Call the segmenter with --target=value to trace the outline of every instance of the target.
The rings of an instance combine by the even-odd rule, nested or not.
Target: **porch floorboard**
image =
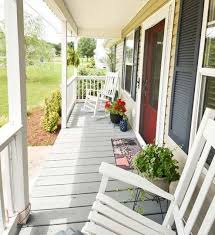
[[[91,206],[95,199],[100,184],[101,176],[98,172],[99,166],[102,161],[108,162],[114,164],[115,162],[112,149],[111,138],[124,137],[135,137],[134,131],[130,130],[124,133],[120,131],[118,127],[114,127],[110,122],[108,118],[104,118],[96,120],[91,117],[93,113],[85,113],[82,109],[82,104],[77,104],[74,108],[69,120],[67,129],[61,130],[53,146],[50,154],[33,188],[31,201],[32,205],[32,212],[28,224],[22,227],[19,234],[24,235],[51,235],[68,228],[77,229],[81,230],[87,219]],[[128,191],[129,185],[115,180],[111,180],[108,185],[107,194],[121,202],[126,203],[124,204],[132,209],[133,203],[133,199],[130,192]],[[160,207],[156,201],[147,200],[144,204],[144,213],[150,218],[161,223],[162,219],[160,212]],[[164,211],[167,208],[164,201],[160,203]]]

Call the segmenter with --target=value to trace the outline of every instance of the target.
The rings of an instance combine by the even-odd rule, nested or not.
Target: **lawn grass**
[[[44,98],[49,95],[52,90],[59,89],[60,85],[61,75],[61,63],[47,63],[33,66],[28,66],[26,69],[26,73],[27,77],[26,81],[27,91],[27,106],[29,112],[35,107],[42,106],[44,102]],[[7,83],[6,68],[0,68],[0,115],[8,116],[8,104],[7,87]],[[68,76],[71,76],[73,73],[73,68],[69,66],[68,71]]]

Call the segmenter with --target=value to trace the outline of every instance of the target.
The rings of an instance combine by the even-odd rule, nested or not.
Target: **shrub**
[[[106,69],[96,68],[90,68],[85,65],[80,65],[78,71],[78,75],[83,76],[102,76],[106,75]]]
[[[45,131],[50,132],[54,132],[57,128],[57,127],[59,120],[59,114],[56,112],[49,112],[48,114],[46,113],[42,122],[42,125]]]
[[[0,127],[1,127],[5,124],[6,124],[8,120],[6,116],[2,115],[1,117],[0,115]]]
[[[53,132],[57,129],[58,123],[60,119],[61,113],[61,94],[59,90],[55,91],[53,91],[50,96],[45,98],[44,117],[43,115],[42,122],[42,126],[45,131],[49,132]]]
[[[91,59],[90,57],[85,65],[87,68],[95,68],[95,59],[92,57]]]
[[[171,150],[167,148],[163,147],[159,147],[158,145],[153,144],[149,144],[143,149],[134,157],[133,162],[134,167],[138,172],[138,173],[142,174],[148,178],[150,179],[157,178],[166,178],[169,182],[178,180],[179,178],[178,168],[178,164],[177,160],[173,159],[173,154]]]

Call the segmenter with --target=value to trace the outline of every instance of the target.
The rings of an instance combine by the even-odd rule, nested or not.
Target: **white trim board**
[[[165,19],[164,39],[163,46],[163,51],[161,67],[161,71],[160,84],[159,93],[158,112],[157,117],[156,140],[156,144],[162,145],[164,140],[164,129],[165,117],[167,97],[167,92],[169,72],[170,59],[172,36],[174,19],[175,5],[175,0],[172,0],[161,8],[151,16],[145,20],[142,24],[142,38],[141,42],[140,61],[142,65],[142,68],[139,68],[141,72],[140,73],[140,83],[139,88],[137,91],[137,97],[136,108],[137,112],[136,119],[136,126],[135,131],[139,136],[140,112],[141,97],[143,64],[142,62],[144,58],[145,31]]]

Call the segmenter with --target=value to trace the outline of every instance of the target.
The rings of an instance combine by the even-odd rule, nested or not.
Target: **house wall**
[[[168,87],[167,98],[167,102],[165,120],[165,126],[164,141],[165,145],[174,151],[174,157],[178,160],[180,169],[180,172],[182,172],[184,166],[187,158],[187,154],[170,138],[168,134],[169,132],[169,123],[170,111],[171,97],[173,80],[174,70],[175,56],[176,48],[176,44],[178,25],[179,14],[180,2],[181,1],[177,0],[176,3],[173,33],[171,51],[171,58],[169,70]],[[201,212],[198,217],[196,226],[195,226],[193,231],[195,235],[196,234],[202,221],[203,220],[208,207],[212,200],[215,194],[215,185],[213,185],[208,193]],[[200,187],[201,186],[205,176],[205,174],[202,174],[199,181],[196,189],[188,209],[187,213],[188,215],[192,208],[199,191]],[[170,192],[173,193],[177,185],[177,183],[172,183],[170,186]],[[215,233],[215,224],[214,224],[209,234],[212,235]],[[215,184],[215,179],[214,182]]]
[[[164,141],[165,145],[174,151],[174,156],[179,162],[180,172],[182,172],[185,163],[187,158],[187,154],[169,137],[169,122],[170,112],[171,96],[173,79],[175,60],[176,45],[179,15],[180,4],[180,0],[175,0],[175,9],[174,18],[172,39],[171,48],[171,54],[169,70],[168,81],[167,97],[165,117],[164,136]],[[150,5],[144,6],[145,10],[141,9],[142,15],[142,20],[136,16],[136,20],[133,20],[133,29],[131,23],[123,29],[122,35],[125,36],[132,30],[142,23],[146,19],[150,16],[162,6],[164,5],[164,1],[150,1]],[[121,97],[126,100],[127,104],[127,108],[129,113],[129,120],[132,127],[136,132],[136,119],[137,121],[136,114],[137,110],[136,103],[131,99],[127,93],[121,90]],[[214,184],[208,194],[202,210],[198,217],[198,222],[194,230],[194,235],[198,231],[198,227],[201,223],[204,217],[207,210],[208,206],[212,199],[215,194],[215,187]],[[120,80],[122,75],[123,51],[123,42],[120,42],[117,46],[117,56],[118,60],[117,67],[120,73]],[[141,52],[143,51],[143,42],[144,38],[142,33],[140,46],[141,45],[139,58],[138,75],[138,81],[142,76],[142,72],[143,56]],[[205,175],[202,174],[192,200],[187,213],[191,210],[196,197]],[[171,193],[173,193],[177,185],[176,183],[172,183],[170,189]],[[215,228],[215,223],[211,230],[210,234],[214,234]],[[143,13],[148,9],[147,13]]]
[[[142,24],[146,19],[152,15],[163,6],[170,1],[166,0],[150,0],[139,12],[122,31],[122,36],[124,37],[127,35],[133,30]],[[138,119],[137,114],[139,107],[137,107],[137,102],[132,99],[128,93],[121,89],[120,94],[122,98],[126,101],[126,104],[128,112],[128,116],[130,124],[134,131],[138,132],[138,128],[136,124],[136,123]],[[141,29],[141,34],[140,36],[141,40],[139,52],[139,56],[138,75],[138,81],[141,81],[142,76],[143,56],[143,48],[144,34],[143,36],[142,31]],[[121,43],[117,45],[117,48],[119,47],[119,49],[117,49],[117,56],[118,57],[120,62],[117,63],[117,68],[119,68],[120,76],[120,80],[121,82],[122,71],[122,67],[123,55],[123,42],[119,42]],[[137,97],[138,95],[138,87],[137,89]],[[177,18],[175,21],[177,22]],[[179,0],[177,0],[178,3]]]
[[[122,40],[121,42],[119,42],[116,46],[116,71],[118,71],[120,80],[119,87],[120,89],[121,85],[122,72],[123,58],[123,44],[124,44]],[[118,90],[120,90],[119,88]]]

